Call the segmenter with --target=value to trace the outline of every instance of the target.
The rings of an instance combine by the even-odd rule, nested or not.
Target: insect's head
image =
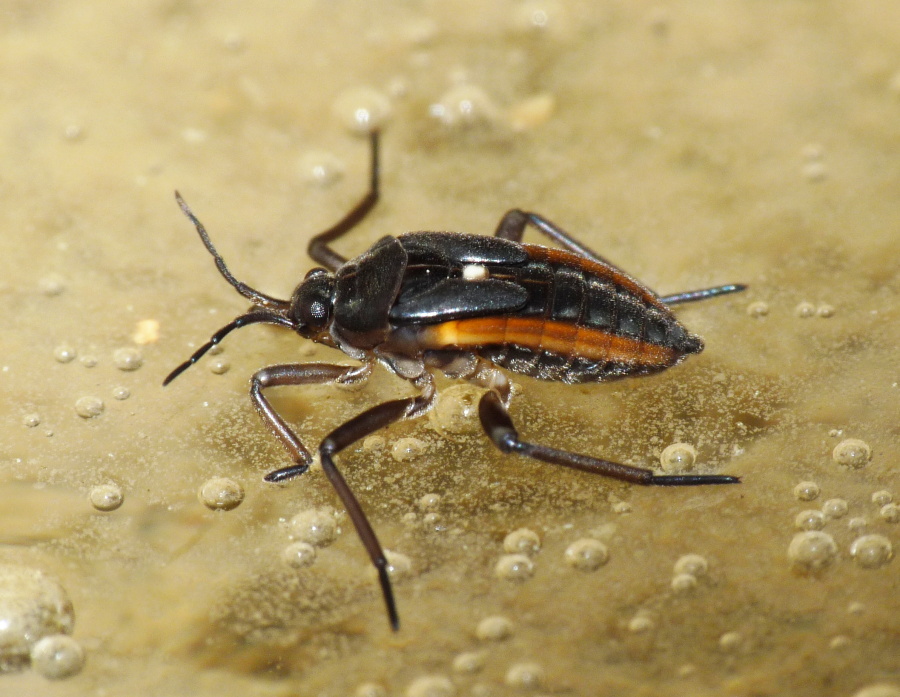
[[[294,325],[295,330],[308,338],[316,335],[328,326],[331,318],[333,303],[332,297],[334,285],[334,275],[321,268],[312,268],[293,292],[290,303],[289,316]]]

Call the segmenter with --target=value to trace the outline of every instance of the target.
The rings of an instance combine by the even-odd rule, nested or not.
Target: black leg
[[[739,483],[740,478],[726,475],[655,475],[653,471],[622,464],[521,441],[509,415],[500,398],[494,391],[488,391],[481,399],[479,405],[479,416],[485,432],[495,445],[504,453],[512,452],[543,461],[643,485],[653,485],[674,486]]]
[[[307,471],[312,460],[310,452],[263,395],[262,390],[271,387],[336,382],[352,382],[364,380],[371,370],[371,363],[360,366],[345,366],[312,363],[308,364],[290,364],[270,366],[259,371],[252,376],[250,394],[255,408],[268,428],[289,452],[295,464],[272,472],[264,476],[267,482],[280,482],[300,475]]]
[[[333,250],[329,244],[348,232],[360,222],[376,204],[379,198],[379,180],[380,176],[379,159],[379,133],[376,129],[370,133],[371,156],[370,179],[370,188],[363,198],[337,223],[325,231],[314,236],[308,245],[308,254],[317,262],[331,271],[335,271],[348,260]]]

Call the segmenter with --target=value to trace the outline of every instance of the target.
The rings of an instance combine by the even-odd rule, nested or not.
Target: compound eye
[[[302,319],[305,324],[317,327],[323,325],[327,322],[328,314],[328,304],[320,299],[316,299],[311,301],[302,311]]]

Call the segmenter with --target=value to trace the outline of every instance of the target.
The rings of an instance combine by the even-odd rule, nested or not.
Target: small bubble
[[[89,499],[93,507],[100,511],[108,512],[118,509],[122,504],[124,500],[124,494],[121,488],[115,484],[106,484],[93,487],[90,492]]]
[[[895,503],[887,503],[879,509],[879,515],[883,521],[890,523],[896,523],[900,522],[900,506]]]
[[[94,368],[98,363],[97,357],[90,355],[85,355],[80,358],[80,363],[86,368]]]
[[[383,449],[385,447],[386,443],[384,436],[378,435],[371,435],[363,440],[362,446],[365,451],[371,452]]]
[[[734,652],[739,649],[743,641],[743,637],[737,632],[728,632],[721,635],[719,639],[719,645],[722,650],[729,652]]]
[[[589,538],[584,538],[575,541],[567,547],[564,553],[564,558],[567,564],[581,571],[594,571],[607,563],[609,556],[607,548],[602,542]]]
[[[199,501],[209,509],[214,510],[230,511],[242,503],[244,496],[244,491],[240,484],[229,478],[221,477],[211,477],[201,486],[198,492]]]
[[[482,670],[485,662],[485,656],[484,652],[476,651],[471,652],[463,652],[454,657],[453,664],[453,669],[455,673],[473,674]]]
[[[462,436],[478,432],[480,428],[480,422],[478,416],[478,404],[485,390],[469,384],[458,384],[443,390],[439,393],[435,406],[429,413],[429,419],[436,429],[443,435],[447,437]]]
[[[354,692],[354,697],[388,697],[388,694],[385,688],[379,684],[369,682],[371,683],[363,683],[358,686]]]
[[[871,497],[871,502],[878,506],[883,506],[892,502],[893,498],[891,492],[884,490],[880,490],[873,493]]]
[[[480,621],[476,628],[476,636],[479,640],[486,641],[499,641],[504,640],[512,635],[514,627],[512,621],[505,617],[499,616],[489,616]]]
[[[9,672],[27,667],[30,652],[37,641],[46,636],[71,633],[75,620],[72,605],[67,594],[59,582],[37,569],[9,564],[0,564],[0,624],[2,628],[2,643],[0,647],[0,671]]]
[[[702,577],[706,575],[708,571],[708,561],[702,556],[698,554],[688,554],[680,557],[674,564],[673,568],[674,574],[689,574],[695,577]]]
[[[827,178],[828,173],[825,164],[820,161],[812,161],[804,164],[801,169],[802,175],[807,181],[814,182],[822,181]]]
[[[93,418],[99,416],[104,410],[104,404],[102,400],[98,398],[90,396],[85,396],[77,400],[75,404],[75,410],[78,415],[85,419]]]
[[[860,602],[856,601],[849,604],[847,608],[847,613],[854,615],[862,615],[865,611],[865,605]]]
[[[889,562],[893,555],[891,541],[886,537],[879,534],[870,534],[858,538],[851,543],[850,553],[859,566],[870,569],[880,568]]]
[[[124,400],[129,398],[131,394],[127,387],[121,386],[117,386],[112,390],[113,397],[117,400]]]
[[[829,318],[834,316],[835,312],[835,308],[828,304],[821,304],[817,309],[817,313],[819,317],[824,318]]]
[[[520,528],[510,533],[504,538],[503,547],[506,552],[512,554],[523,554],[532,556],[540,550],[541,545],[539,536],[531,530],[526,528]]]
[[[134,371],[138,369],[142,366],[143,360],[142,354],[138,349],[130,347],[124,347],[116,350],[113,354],[113,360],[114,364],[119,370],[126,371]]]
[[[794,519],[794,524],[796,528],[803,530],[820,530],[824,528],[825,524],[825,515],[822,511],[812,509],[799,512]]]
[[[746,311],[749,316],[758,318],[763,317],[769,314],[769,308],[768,304],[762,301],[751,302],[747,307]]]
[[[671,581],[671,589],[677,593],[688,593],[694,590],[698,586],[697,578],[693,575],[689,573],[681,573],[674,576]]]
[[[557,108],[557,101],[554,95],[547,93],[542,93],[527,98],[511,106],[508,112],[508,119],[513,132],[523,132],[531,130],[544,124],[553,116]]]
[[[793,492],[796,499],[803,501],[810,501],[816,499],[820,494],[820,487],[815,482],[809,481],[802,481],[794,487]]]
[[[660,456],[660,461],[663,471],[670,473],[679,473],[691,470],[696,462],[697,456],[697,451],[691,444],[685,443],[675,443],[666,447],[662,452]]]
[[[900,689],[897,685],[885,683],[879,683],[867,686],[854,693],[853,697],[900,697]]]
[[[409,575],[412,569],[412,564],[411,560],[408,556],[401,553],[385,549],[384,553],[388,563],[387,568],[389,576],[393,579],[400,579]]]
[[[304,181],[322,187],[327,187],[337,182],[343,177],[345,169],[343,162],[336,156],[331,153],[323,151],[312,151],[305,154],[298,160],[297,169]]]
[[[822,504],[822,511],[825,516],[830,519],[838,519],[847,515],[849,508],[847,501],[843,499],[836,498],[827,500]]]
[[[52,680],[64,679],[73,676],[82,670],[84,663],[84,653],[79,643],[72,638],[63,634],[57,634],[44,637],[35,643],[30,652],[31,667],[44,678]]]
[[[365,86],[359,86],[344,90],[337,97],[333,104],[332,109],[334,114],[346,128],[355,133],[366,134],[383,127],[391,116],[392,108],[389,98],[381,92],[371,87]]]
[[[803,301],[796,306],[794,311],[796,316],[800,318],[809,318],[815,316],[816,312],[815,306],[811,303]]]
[[[54,349],[53,353],[56,360],[61,363],[68,363],[75,359],[77,355],[75,348],[68,344],[61,344]]]
[[[799,571],[812,572],[817,572],[829,566],[836,560],[838,551],[837,546],[832,536],[820,531],[807,531],[796,534],[789,545],[787,554],[791,565]]]
[[[35,413],[30,413],[23,416],[22,421],[23,425],[29,428],[33,428],[41,424],[41,418],[39,414]]]
[[[507,686],[522,689],[532,689],[540,686],[544,678],[544,673],[543,669],[538,663],[517,663],[510,667],[506,673],[504,681]]]
[[[289,522],[289,537],[293,540],[298,540],[319,547],[330,545],[337,538],[338,530],[333,511],[329,509],[308,509],[295,515]]]
[[[424,530],[440,532],[443,531],[447,528],[442,522],[442,518],[440,514],[435,512],[429,512],[424,515],[422,520]]]
[[[421,456],[426,451],[426,443],[419,439],[412,437],[403,437],[394,442],[391,448],[391,453],[394,459],[399,462],[405,462],[413,460]]]
[[[534,572],[534,563],[530,558],[522,554],[507,554],[500,557],[495,566],[495,575],[499,578],[506,580],[517,581],[524,581],[530,578]]]
[[[617,501],[612,504],[611,509],[614,513],[621,515],[631,513],[632,507],[630,503],[626,501]]]
[[[651,617],[645,614],[638,614],[628,622],[628,629],[631,633],[638,634],[645,634],[655,630],[655,623]]]
[[[867,528],[868,522],[865,518],[861,517],[852,517],[848,522],[848,527],[852,532],[861,533]]]
[[[415,680],[410,684],[405,693],[406,697],[454,697],[456,690],[452,682],[447,678],[443,676],[432,675],[421,677]]]
[[[230,368],[230,362],[224,358],[218,358],[209,362],[209,369],[213,374],[220,375],[227,373]]]
[[[297,541],[289,544],[285,547],[282,553],[282,557],[288,565],[296,569],[304,568],[314,563],[317,554],[315,547],[305,542]]]
[[[64,292],[66,288],[66,284],[63,278],[56,274],[50,274],[43,277],[38,281],[40,292],[49,297],[57,296]]]
[[[421,512],[433,511],[438,508],[441,502],[441,495],[434,493],[428,493],[419,498],[417,502],[417,506]]]
[[[833,450],[832,457],[837,464],[855,469],[863,468],[869,461],[871,457],[871,448],[867,443],[861,440],[852,438],[846,439],[837,444]]]
[[[442,95],[437,102],[430,105],[429,113],[446,127],[454,129],[466,129],[475,127],[496,125],[500,120],[500,111],[485,91],[481,87],[464,83],[453,86]]]
[[[829,648],[836,650],[840,650],[846,648],[850,643],[850,638],[844,635],[838,635],[829,640]]]

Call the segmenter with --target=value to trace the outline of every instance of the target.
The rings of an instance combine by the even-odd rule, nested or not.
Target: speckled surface
[[[852,695],[874,683],[900,684],[900,578],[896,560],[866,569],[849,552],[856,537],[873,533],[900,547],[900,530],[871,498],[879,490],[900,498],[898,412],[898,254],[900,250],[900,7],[888,0],[854,5],[726,0],[718,3],[466,2],[350,3],[53,2],[9,1],[0,8],[0,344],[0,562],[26,565],[57,577],[70,595],[87,664],[77,677],[51,683],[29,671],[0,677],[2,695],[508,695]],[[179,188],[239,278],[274,295],[286,295],[309,267],[305,242],[350,207],[365,187],[366,147],[332,112],[342,93],[359,85],[379,90],[391,100],[392,116],[384,138],[384,202],[342,249],[354,254],[385,233],[428,228],[489,233],[510,206],[534,209],[559,223],[662,293],[737,281],[751,284],[748,293],[681,308],[678,316],[707,342],[706,352],[655,378],[570,388],[523,379],[512,412],[524,434],[563,447],[651,467],[671,442],[691,443],[703,470],[742,475],[740,487],[673,491],[641,489],[500,455],[479,434],[444,437],[429,419],[398,425],[339,460],[386,547],[409,557],[410,571],[395,584],[404,627],[391,634],[366,556],[345,517],[336,540],[301,570],[284,563],[291,516],[306,509],[340,506],[319,469],[281,488],[263,483],[261,474],[287,463],[284,453],[258,422],[246,394],[249,374],[267,363],[341,358],[271,328],[248,328],[164,390],[161,378],[246,305],[221,279],[171,196]],[[320,387],[281,391],[273,399],[310,443],[351,414],[410,389],[382,372],[359,392]],[[838,553],[816,574],[797,573],[787,559],[798,512],[836,509],[832,499],[844,499],[848,513],[822,522]],[[542,541],[531,578],[515,583],[494,575],[507,533],[530,528]],[[241,483],[246,499],[232,512],[210,512],[196,498],[201,485],[215,475]],[[565,562],[568,546],[585,537],[603,542],[610,559],[592,572]],[[143,365],[130,372],[118,368],[141,319],[159,322],[159,339],[139,346]],[[831,451],[847,437],[869,445],[872,459],[860,470],[837,465]],[[110,482],[122,487],[124,505],[104,514],[90,506],[90,489]],[[695,585],[673,584],[675,562],[691,552],[709,563]],[[471,123],[441,124],[433,105],[457,103],[472,98]],[[310,182],[310,163],[328,159],[337,160],[344,175],[327,184]],[[513,632],[502,641],[478,638],[481,620],[506,616]],[[403,462],[390,455],[399,438],[417,438],[425,451]],[[819,484],[818,498],[800,502],[793,490],[803,480]],[[102,414],[83,419],[92,406],[85,397],[103,400]],[[530,664],[541,667],[538,686],[526,683]],[[434,509],[418,503],[430,492],[442,495]]]

